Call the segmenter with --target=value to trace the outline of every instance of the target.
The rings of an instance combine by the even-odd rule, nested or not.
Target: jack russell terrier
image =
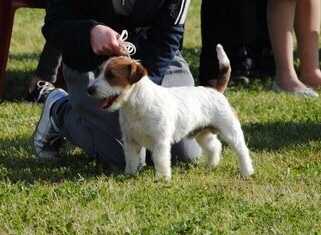
[[[88,87],[88,94],[101,100],[98,107],[109,112],[119,110],[119,117],[123,138],[126,165],[125,172],[129,174],[135,174],[143,160],[141,152],[145,148],[151,151],[157,177],[164,177],[166,181],[171,179],[171,158],[170,153],[171,145],[187,137],[195,137],[207,158],[208,166],[215,167],[219,164],[222,146],[216,135],[218,135],[230,145],[238,155],[241,176],[249,176],[253,174],[254,170],[250,156],[238,118],[223,93],[229,80],[231,70],[229,60],[221,45],[217,45],[217,52],[220,68],[220,79],[214,84],[215,89],[207,87],[175,87],[167,88],[154,84],[149,78],[145,69],[139,62],[124,56],[110,58],[104,65],[101,73],[97,79],[91,81]]]

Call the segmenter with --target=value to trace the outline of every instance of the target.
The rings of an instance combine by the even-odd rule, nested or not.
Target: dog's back
[[[233,111],[228,101],[224,95],[214,89],[200,86],[201,87],[182,87],[172,88],[168,89],[169,96],[165,101],[166,105],[170,111],[169,112],[174,116],[170,119],[174,121],[176,131],[174,139],[176,143],[178,141],[185,136],[188,135],[195,130],[204,128],[209,126],[214,127],[212,123],[217,123],[220,119],[231,115]]]

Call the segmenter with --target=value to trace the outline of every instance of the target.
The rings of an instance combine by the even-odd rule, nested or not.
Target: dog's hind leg
[[[164,177],[165,181],[170,181],[171,177],[171,158],[170,151],[171,145],[170,147],[170,142],[162,143],[155,145],[155,146],[152,151],[152,158],[156,171],[156,178],[159,178]]]
[[[252,161],[250,157],[249,150],[246,145],[243,132],[239,121],[236,116],[232,115],[232,118],[230,118],[224,119],[224,121],[220,123],[219,132],[220,132],[220,136],[235,150],[238,155],[241,174],[243,176],[249,176],[253,174],[254,170],[252,165]]]
[[[212,168],[216,167],[219,163],[222,150],[222,145],[220,141],[218,140],[217,135],[212,133],[209,131],[205,130],[197,134],[195,137],[197,141],[201,147],[203,151],[203,154],[206,155],[207,159],[208,159],[208,163],[207,163],[210,168]]]

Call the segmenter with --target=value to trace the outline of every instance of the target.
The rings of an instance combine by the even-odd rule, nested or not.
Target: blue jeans
[[[79,146],[90,156],[94,157],[112,169],[123,169],[125,165],[124,154],[122,147],[121,134],[118,117],[118,112],[106,112],[102,111],[97,108],[97,100],[87,95],[87,88],[89,80],[94,78],[92,73],[80,73],[64,66],[63,72],[69,94],[68,96],[60,100],[53,106],[52,113],[54,121],[60,129],[63,136],[75,145]],[[166,87],[179,86],[193,86],[194,82],[193,78],[186,62],[179,53],[172,62],[168,69],[166,74],[162,80],[162,86]],[[195,140],[187,138],[172,146],[172,158],[184,161],[195,161],[201,154],[200,149]]]

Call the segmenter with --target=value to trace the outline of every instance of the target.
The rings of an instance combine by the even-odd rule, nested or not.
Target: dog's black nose
[[[87,91],[89,95],[93,95],[94,94],[96,90],[94,86],[91,86],[87,88]]]

